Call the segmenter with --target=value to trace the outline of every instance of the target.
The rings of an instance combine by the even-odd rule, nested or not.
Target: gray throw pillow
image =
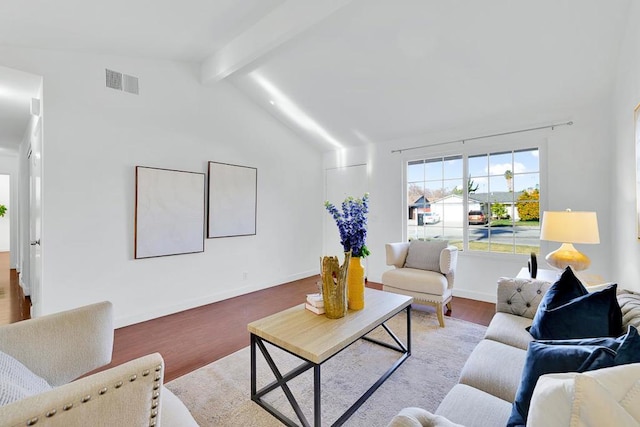
[[[32,372],[24,365],[14,358],[0,351],[0,407],[30,396],[51,390],[52,388],[45,380]]]
[[[417,240],[413,240],[410,244],[404,266],[405,267],[440,272],[440,254],[448,245],[448,241],[442,240],[423,241]]]

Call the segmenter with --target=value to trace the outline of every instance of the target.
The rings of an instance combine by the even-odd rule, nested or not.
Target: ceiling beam
[[[246,31],[241,34],[213,55],[204,60],[201,65],[201,83],[206,84],[222,80],[242,68],[253,62],[284,43],[310,28],[353,0],[287,0]]]

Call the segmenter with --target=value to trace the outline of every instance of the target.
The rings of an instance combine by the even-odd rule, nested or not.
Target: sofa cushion
[[[606,426],[635,426],[640,424],[640,363],[631,365],[617,366],[584,373],[567,373],[543,375],[539,378],[532,397],[530,410],[527,420],[528,427],[583,425]]]
[[[612,366],[640,362],[640,336],[635,328],[631,326],[626,334],[618,338],[598,338],[571,340],[541,341],[534,341],[530,343],[522,373],[522,379],[518,388],[508,426],[518,426],[524,424],[528,414],[532,394],[538,378],[542,375],[550,373],[575,372],[584,372]]]
[[[457,384],[448,393],[438,407],[435,414],[445,417],[451,421],[469,427],[504,426],[508,420],[511,409],[511,403],[485,392],[464,384]]]
[[[529,343],[534,339],[526,329],[531,323],[531,319],[507,313],[497,312],[493,317],[488,327],[484,338],[503,343],[526,351]]]
[[[448,287],[447,277],[437,272],[411,268],[402,268],[400,269],[394,269],[384,272],[382,278],[383,285],[414,292],[425,293],[435,295],[443,295]]]
[[[440,272],[440,254],[448,245],[448,241],[440,240],[427,241],[415,240],[411,240],[404,267]]]
[[[527,351],[491,340],[482,340],[473,351],[467,360],[460,375],[459,382],[481,390],[506,401],[513,402],[520,383],[520,379],[525,362]]]
[[[20,362],[11,356],[5,353],[0,351],[0,407],[30,396],[38,394],[52,389],[52,387],[43,379],[32,372]]]
[[[560,339],[571,339],[619,335],[622,325],[622,315],[616,297],[616,283],[600,291],[583,294],[567,301],[565,299],[572,292],[558,291],[563,285],[557,286],[560,280],[549,289],[537,311],[529,331],[534,338],[547,340]],[[546,297],[551,293],[551,298]]]

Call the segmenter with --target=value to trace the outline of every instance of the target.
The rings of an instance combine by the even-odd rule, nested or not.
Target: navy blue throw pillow
[[[574,372],[584,372],[607,367],[640,362],[640,336],[634,326],[629,326],[628,333],[617,338],[605,337],[601,338],[543,341],[532,341],[529,345],[521,379],[507,427],[512,427],[525,425],[528,414],[530,401],[538,378],[542,375],[551,373]]]
[[[545,294],[542,299],[539,306],[550,309],[555,308],[583,295],[587,295],[588,291],[581,282],[575,275],[571,267],[567,267],[560,276],[558,280],[553,284]]]
[[[613,284],[602,290],[591,293],[583,294],[567,301],[564,300],[568,292],[556,292],[555,295],[560,297],[543,300],[538,308],[529,331],[534,338],[540,340],[548,340],[571,339],[610,336],[618,336],[622,329],[622,314],[616,296],[617,285]],[[553,288],[560,282],[556,282],[549,290]]]
[[[536,340],[552,340],[595,337],[609,336],[613,337],[619,335],[622,330],[622,313],[616,297],[616,284],[612,285],[600,291],[590,294],[573,272],[572,268],[567,266],[558,280],[549,289],[540,302],[531,326],[527,329]]]
[[[538,311],[558,307],[570,301],[575,298],[588,294],[588,292],[582,283],[575,275],[572,269],[568,265],[558,279],[547,291],[543,296],[538,307]],[[537,311],[533,321],[534,326],[537,323],[536,320],[539,316]],[[525,329],[531,333],[531,325]]]

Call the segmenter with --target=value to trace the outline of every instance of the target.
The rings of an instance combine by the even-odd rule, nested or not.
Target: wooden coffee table
[[[303,304],[250,323],[248,329],[251,335],[251,399],[288,426],[310,425],[287,383],[301,374],[313,368],[314,372],[314,393],[313,425],[317,427],[321,426],[321,367],[323,363],[359,339],[363,339],[400,352],[400,357],[333,425],[338,426],[343,424],[373,393],[411,354],[411,309],[412,297],[385,292],[367,288],[365,292],[365,309],[358,311],[349,311],[346,316],[340,319],[329,319],[323,315],[317,315],[305,309]],[[303,363],[288,373],[281,373],[267,349],[264,343],[265,341],[302,359]],[[299,424],[262,399],[264,395],[278,388],[282,389],[299,420]],[[258,390],[256,378],[256,349],[260,350],[276,379],[275,381]],[[407,326],[406,345],[389,329],[385,322],[402,311],[406,311]],[[364,336],[379,326],[383,327],[397,345],[394,345]]]

